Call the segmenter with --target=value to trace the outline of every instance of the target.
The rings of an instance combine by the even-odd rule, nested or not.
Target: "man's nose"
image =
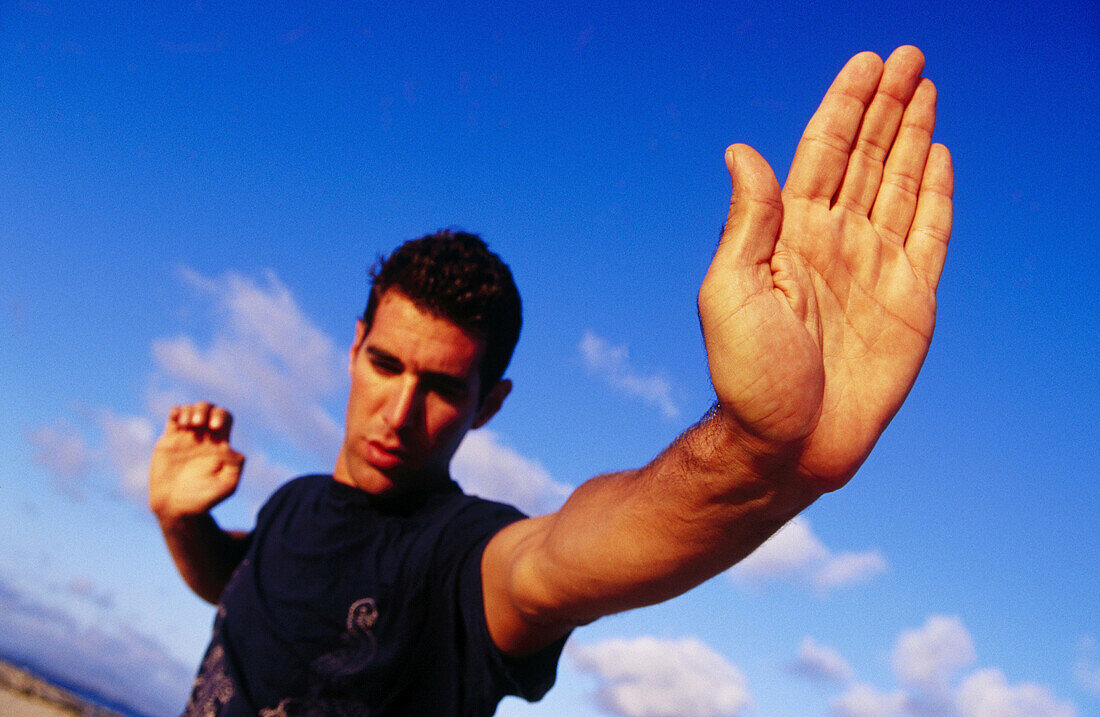
[[[387,408],[386,418],[391,428],[396,430],[405,426],[413,420],[419,399],[419,393],[416,381],[412,377],[399,381],[391,395]]]

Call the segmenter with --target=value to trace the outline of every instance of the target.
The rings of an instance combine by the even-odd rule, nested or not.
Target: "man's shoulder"
[[[527,517],[523,512],[509,504],[455,491],[449,495],[438,497],[431,520],[438,526],[445,543],[454,545],[483,543],[505,527]]]
[[[469,508],[472,512],[484,516],[488,519],[504,522],[506,524],[527,518],[526,514],[513,505],[506,503],[476,496],[468,496],[471,501]]]
[[[303,493],[312,493],[323,489],[332,479],[331,475],[315,474],[305,474],[287,480],[274,491],[268,499],[268,503],[283,499],[290,495],[299,495]]]
[[[332,480],[331,476],[320,474],[306,474],[287,480],[270,495],[259,510],[258,522],[262,521],[264,517],[280,511],[290,505],[296,504],[312,495],[316,495],[323,491]]]
[[[457,482],[452,481],[447,489],[442,490],[433,497],[432,501],[437,501],[439,505],[449,505],[453,507],[455,512],[468,512],[472,514],[487,516],[499,516],[503,518],[520,519],[529,517],[512,504],[507,503],[465,492]]]

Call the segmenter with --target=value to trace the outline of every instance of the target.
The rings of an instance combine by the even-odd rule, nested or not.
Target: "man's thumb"
[[[754,264],[770,260],[782,224],[783,208],[779,184],[769,165],[756,151],[747,145],[736,144],[726,148],[725,159],[732,183],[730,207],[718,252],[725,255],[722,261],[733,261],[739,264]]]

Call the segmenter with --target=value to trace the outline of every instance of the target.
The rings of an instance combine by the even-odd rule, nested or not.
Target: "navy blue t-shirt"
[[[564,640],[521,660],[503,655],[490,640],[484,614],[479,563],[486,543],[503,527],[525,516],[513,507],[464,495],[454,482],[411,505],[380,507],[376,498],[325,476],[304,476],[282,486],[260,511],[248,551],[222,594],[211,640],[197,678],[185,715],[491,715],[502,697],[510,694],[537,701],[552,685]]]

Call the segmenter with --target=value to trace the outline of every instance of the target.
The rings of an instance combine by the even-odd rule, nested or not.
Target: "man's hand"
[[[753,451],[793,459],[797,473],[819,491],[838,489],[854,474],[906,397],[925,358],[935,323],[935,295],[951,230],[953,178],[949,151],[930,142],[935,120],[936,91],[931,82],[920,77],[925,60],[917,48],[901,47],[884,64],[874,53],[857,54],[840,72],[803,134],[782,193],[770,167],[754,150],[741,144],[728,148],[725,158],[734,184],[730,212],[719,247],[700,290],[699,307],[712,379],[723,414]]]
[[[150,468],[149,505],[161,522],[205,514],[236,490],[245,457],[231,448],[228,441],[233,418],[225,409],[201,402],[191,405],[174,407],[170,412],[164,432],[155,445]]]

